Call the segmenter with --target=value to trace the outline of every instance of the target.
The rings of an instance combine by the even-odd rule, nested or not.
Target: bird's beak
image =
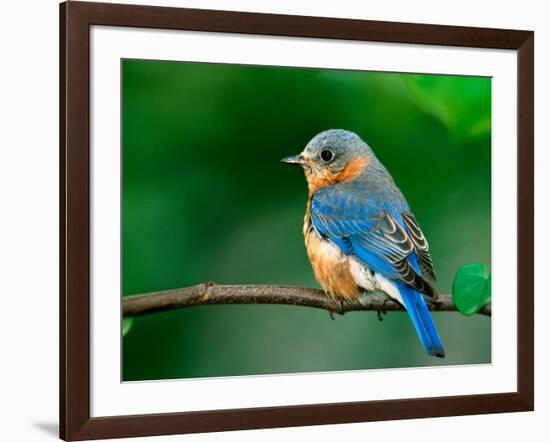
[[[296,156],[291,156],[281,159],[281,162],[289,164],[293,164],[302,165],[306,164],[306,162],[304,158],[300,155],[294,155]]]

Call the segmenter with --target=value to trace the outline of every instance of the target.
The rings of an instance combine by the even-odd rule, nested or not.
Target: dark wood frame
[[[508,30],[278,15],[80,2],[72,1],[60,5],[60,315],[60,437],[66,440],[75,440],[326,424],[534,410],[534,328],[533,225],[534,61],[534,33],[529,31]],[[259,408],[92,418],[90,414],[90,310],[89,297],[90,233],[89,106],[89,30],[92,25],[172,29],[301,37],[507,49],[517,50],[518,58],[518,288],[517,392],[461,396]]]

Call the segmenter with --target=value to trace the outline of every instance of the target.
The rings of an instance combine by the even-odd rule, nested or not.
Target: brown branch
[[[375,292],[364,295],[359,298],[341,305],[334,302],[321,290],[291,286],[269,285],[219,285],[212,283],[208,283],[189,287],[126,297],[123,300],[123,315],[127,317],[171,310],[205,305],[228,304],[273,304],[308,307],[327,310],[331,314],[344,314],[351,311],[375,311],[379,312],[394,311],[404,311],[403,307],[383,293]],[[427,302],[431,311],[456,311],[450,295],[440,295],[437,301]],[[491,303],[480,309],[479,314],[491,317]]]

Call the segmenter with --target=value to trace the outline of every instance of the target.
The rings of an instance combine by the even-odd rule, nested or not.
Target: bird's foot
[[[331,298],[334,304],[334,309],[329,308],[328,311],[331,320],[335,320],[335,313],[342,315],[344,315],[346,311],[346,303],[347,301],[343,298],[336,299],[332,297]]]
[[[387,302],[390,302],[391,300],[386,294],[379,292],[373,292],[365,291],[360,294],[357,299],[362,306],[367,310],[372,310],[376,311],[377,317],[379,321],[383,321],[383,317],[387,312],[385,308]]]
[[[387,313],[386,308],[385,310],[386,305],[389,301],[389,299],[384,299],[382,303],[382,305],[377,308],[377,316],[379,321],[383,321],[384,317]]]

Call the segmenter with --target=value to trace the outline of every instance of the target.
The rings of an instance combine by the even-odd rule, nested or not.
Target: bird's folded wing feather
[[[409,234],[407,222],[413,226],[419,225],[409,213],[407,220],[401,216],[401,209],[393,210],[393,215],[383,208],[370,206],[364,197],[327,188],[316,192],[312,199],[311,214],[313,225],[320,234],[333,242],[348,254],[352,254],[372,270],[389,279],[396,280],[428,295],[433,295],[433,289],[420,277],[419,260],[421,270],[427,269],[433,271],[425,239],[418,227]],[[418,251],[417,244],[421,247]]]
[[[436,277],[431,257],[429,251],[429,245],[420,227],[413,214],[407,212],[403,212],[402,217],[405,225],[409,233],[409,235],[415,247],[417,256],[423,276],[435,281]]]

